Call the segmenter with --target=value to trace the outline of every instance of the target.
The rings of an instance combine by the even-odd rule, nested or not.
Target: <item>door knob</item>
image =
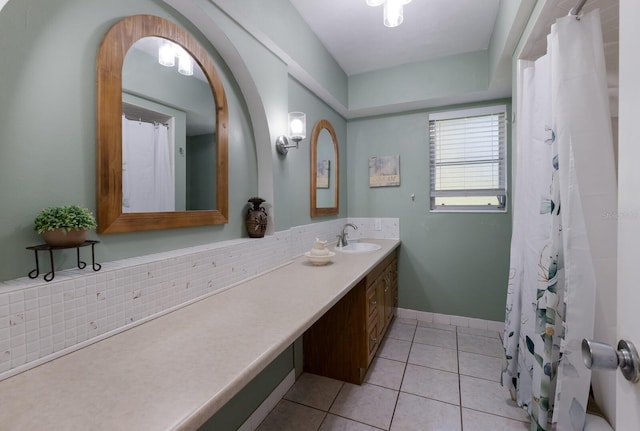
[[[637,351],[632,343],[626,340],[619,340],[617,350],[613,347],[607,344],[596,342],[591,340],[583,339],[582,344],[582,355],[585,366],[589,369],[615,369],[619,367],[624,377],[631,382],[636,383],[640,380],[640,358]]]

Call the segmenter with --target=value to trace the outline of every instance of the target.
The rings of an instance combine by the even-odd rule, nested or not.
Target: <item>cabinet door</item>
[[[377,321],[379,310],[377,292],[377,283],[373,283],[367,287],[367,295],[366,310],[367,322]]]
[[[385,272],[384,283],[384,314],[385,326],[388,326],[392,319],[394,314],[393,312],[395,299],[394,300],[393,277],[393,264],[390,264]]]
[[[376,281],[376,293],[378,308],[378,330],[379,340],[383,337],[387,327],[386,322],[386,315],[385,308],[386,310],[385,299],[385,289],[386,285],[385,278],[385,272],[383,271],[378,277]]]
[[[397,270],[397,259],[394,259],[390,265],[388,269],[389,279],[389,289],[388,300],[385,305],[389,304],[388,311],[389,315],[388,318],[389,322],[392,318],[398,305],[398,293]]]

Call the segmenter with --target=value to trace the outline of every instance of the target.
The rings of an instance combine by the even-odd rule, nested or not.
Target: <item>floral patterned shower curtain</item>
[[[502,384],[509,388],[514,399],[530,413],[532,430],[583,430],[587,403],[591,373],[582,363],[580,346],[582,338],[592,338],[596,287],[612,281],[603,279],[615,264],[616,228],[614,217],[606,217],[616,209],[616,187],[611,128],[599,13],[594,11],[577,20],[571,16],[561,18],[552,27],[546,55],[535,62],[520,61],[519,121],[517,125],[517,154],[511,259],[507,300],[504,342],[506,364],[502,377]]]

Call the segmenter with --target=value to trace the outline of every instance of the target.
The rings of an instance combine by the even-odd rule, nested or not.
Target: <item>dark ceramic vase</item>
[[[254,197],[248,200],[253,206],[253,208],[249,208],[246,217],[246,226],[249,237],[254,238],[261,238],[265,235],[267,224],[267,217],[266,210],[260,206],[265,200],[258,197]]]

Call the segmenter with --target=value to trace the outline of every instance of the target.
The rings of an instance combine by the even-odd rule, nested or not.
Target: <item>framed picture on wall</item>
[[[389,156],[373,156],[369,158],[369,186],[373,187],[400,186],[400,170],[399,155],[391,155]]]
[[[316,184],[316,188],[329,188],[330,160],[319,160],[317,163],[317,171]]]

